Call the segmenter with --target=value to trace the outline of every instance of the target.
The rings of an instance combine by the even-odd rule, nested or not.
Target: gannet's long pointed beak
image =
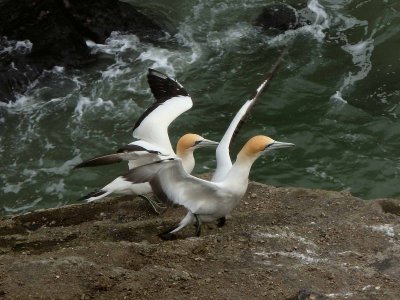
[[[272,150],[283,148],[290,148],[296,146],[294,145],[296,144],[283,142],[275,141],[274,142],[268,145],[267,145],[266,149],[267,151]]]
[[[198,141],[194,147],[192,148],[196,149],[206,147],[214,147],[218,146],[219,143],[211,140],[205,139]]]

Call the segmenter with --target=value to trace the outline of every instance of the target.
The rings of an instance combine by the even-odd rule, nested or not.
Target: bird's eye
[[[199,141],[195,141],[194,146],[195,146],[201,143],[203,141],[201,140],[197,140]]]
[[[266,149],[273,145],[273,143],[269,143],[271,144],[266,145],[265,149]]]

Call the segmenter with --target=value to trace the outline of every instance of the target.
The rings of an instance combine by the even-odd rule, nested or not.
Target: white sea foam
[[[80,96],[77,104],[75,108],[75,117],[76,115],[78,120],[80,120],[81,119],[83,114],[88,110],[98,107],[108,106],[113,107],[114,105],[112,101],[110,100],[104,101],[103,99],[99,98],[92,100],[88,97]]]
[[[140,42],[139,38],[135,35],[131,34],[122,34],[118,32],[112,32],[110,36],[106,39],[105,44],[97,44],[92,41],[85,41],[89,48],[90,47],[93,54],[99,53],[103,53],[113,55],[123,52],[127,50],[136,50]]]
[[[318,1],[319,0],[312,0],[307,4],[308,8],[316,14],[316,16],[314,24],[312,25],[314,28],[313,30],[317,39],[321,40],[325,37],[325,33],[322,31],[328,28],[329,28],[330,22],[328,15],[325,9]]]
[[[35,104],[35,98],[31,96],[23,95],[18,95],[16,101],[12,102],[12,101],[8,102],[8,103],[0,101],[0,107],[1,107],[8,110],[6,111],[11,114],[18,114],[22,112],[31,111],[32,111],[32,109]]]
[[[48,174],[67,175],[73,167],[82,161],[81,156],[79,153],[78,155],[77,155],[71,159],[64,162],[61,166],[57,167],[47,168],[40,168],[39,171]]]
[[[55,182],[50,184],[46,187],[45,192],[48,194],[54,194],[60,199],[62,199],[65,192],[65,186],[64,179],[61,179],[57,182]]]
[[[207,34],[207,45],[214,50],[218,51],[221,55],[228,49],[234,49],[241,44],[242,40],[244,43],[250,39],[256,39],[260,34],[257,28],[248,23],[237,23],[230,27],[225,30],[216,31],[212,31]]]
[[[347,44],[341,47],[342,49],[352,55],[352,60],[355,66],[360,68],[358,72],[354,73],[349,73],[346,77],[340,89],[341,92],[349,86],[353,86],[356,82],[361,80],[365,78],[368,74],[372,68],[371,59],[372,54],[374,47],[374,42],[372,38],[366,40],[358,42],[357,44]]]
[[[312,0],[308,2],[308,7],[315,15],[315,21],[310,25],[306,25],[292,30],[288,30],[281,34],[269,39],[267,43],[272,46],[286,46],[288,42],[289,42],[299,35],[305,34],[310,35],[318,41],[322,43],[326,35],[324,31],[330,27],[330,18],[324,6],[323,6],[316,0]]]
[[[5,194],[10,193],[18,194],[22,187],[23,182],[18,182],[20,183],[12,184],[6,184],[2,189]]]
[[[13,40],[8,40],[8,39],[4,37],[0,39],[0,54],[8,53],[11,54],[16,54],[23,55],[28,54],[31,52],[33,44],[28,40],[19,41]]]
[[[332,95],[330,99],[336,104],[337,104],[341,105],[349,103],[342,97],[342,95],[340,91],[336,91],[336,92],[333,96]]]
[[[27,177],[32,178],[36,176],[37,175],[37,171],[35,170],[27,169],[25,168],[22,172],[21,174]]]
[[[18,213],[29,210],[32,208],[34,208],[37,204],[41,202],[43,198],[41,197],[39,197],[25,205],[19,206],[20,207],[15,207],[3,206],[3,210],[4,209],[6,213],[14,213],[12,214]]]
[[[353,88],[357,82],[362,80],[367,77],[372,67],[371,58],[374,48],[374,32],[368,36],[368,20],[360,20],[351,15],[347,15],[343,12],[345,5],[341,2],[338,3],[334,2],[329,6],[334,13],[334,17],[332,19],[332,24],[337,30],[337,37],[344,45],[340,46],[343,50],[352,56],[352,61],[354,65],[358,70],[346,72],[341,86],[331,98],[336,104],[342,100],[347,102],[342,95],[347,93],[349,88]],[[358,28],[363,28],[366,38],[362,39],[357,42],[350,42],[350,37],[353,30]]]

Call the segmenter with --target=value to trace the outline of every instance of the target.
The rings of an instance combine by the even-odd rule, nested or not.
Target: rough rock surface
[[[156,39],[162,36],[162,31],[160,27],[129,4],[115,0],[21,0],[15,1],[10,0],[0,2],[0,61],[4,61],[0,65],[0,101],[12,101],[15,92],[23,92],[41,73],[45,69],[49,69],[56,65],[78,67],[93,62],[95,58],[86,44],[86,40],[91,40],[97,43],[103,43],[112,31],[132,32],[142,39]],[[4,51],[14,41],[30,41],[32,48],[22,54],[17,51]]]
[[[364,201],[347,193],[295,188],[277,188],[252,182],[246,195],[224,227],[218,229],[214,224],[206,225],[200,238],[191,237],[195,228],[186,228],[175,241],[162,241],[156,235],[164,229],[177,223],[184,214],[184,208],[170,209],[162,216],[153,215],[142,200],[124,197],[93,204],[74,205],[56,209],[43,210],[17,216],[0,218],[0,298],[9,299],[160,299],[390,299],[398,299],[400,292],[400,200],[392,199]]]

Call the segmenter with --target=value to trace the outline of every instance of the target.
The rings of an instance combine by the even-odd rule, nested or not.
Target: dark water
[[[262,80],[284,47],[290,46],[283,67],[258,105],[236,141],[232,157],[248,138],[257,134],[266,134],[278,140],[294,142],[298,146],[292,151],[282,151],[258,160],[252,170],[251,179],[278,186],[293,186],[339,190],[350,190],[352,194],[368,199],[380,197],[398,197],[400,193],[399,159],[400,125],[398,118],[400,94],[399,86],[400,4],[397,0],[377,1],[362,1],[312,0],[308,6],[318,14],[315,24],[274,37],[268,37],[252,25],[252,21],[268,1],[249,0],[215,1],[159,1],[132,2],[158,20],[172,34],[158,44],[142,43],[133,35],[112,34],[106,45],[93,45],[93,51],[101,54],[102,58],[98,65],[89,69],[70,71],[57,68],[43,75],[34,86],[13,105],[0,105],[0,213],[15,213],[45,207],[53,207],[77,202],[78,198],[97,187],[101,187],[126,170],[125,164],[109,167],[73,171],[72,167],[83,159],[105,153],[131,141],[131,128],[138,117],[153,100],[146,82],[147,67],[156,68],[178,79],[190,93],[195,103],[193,109],[172,123],[170,134],[173,141],[186,132],[195,132],[215,140],[220,139],[234,114]],[[197,153],[196,173],[207,172],[214,168],[214,151],[202,150]]]

